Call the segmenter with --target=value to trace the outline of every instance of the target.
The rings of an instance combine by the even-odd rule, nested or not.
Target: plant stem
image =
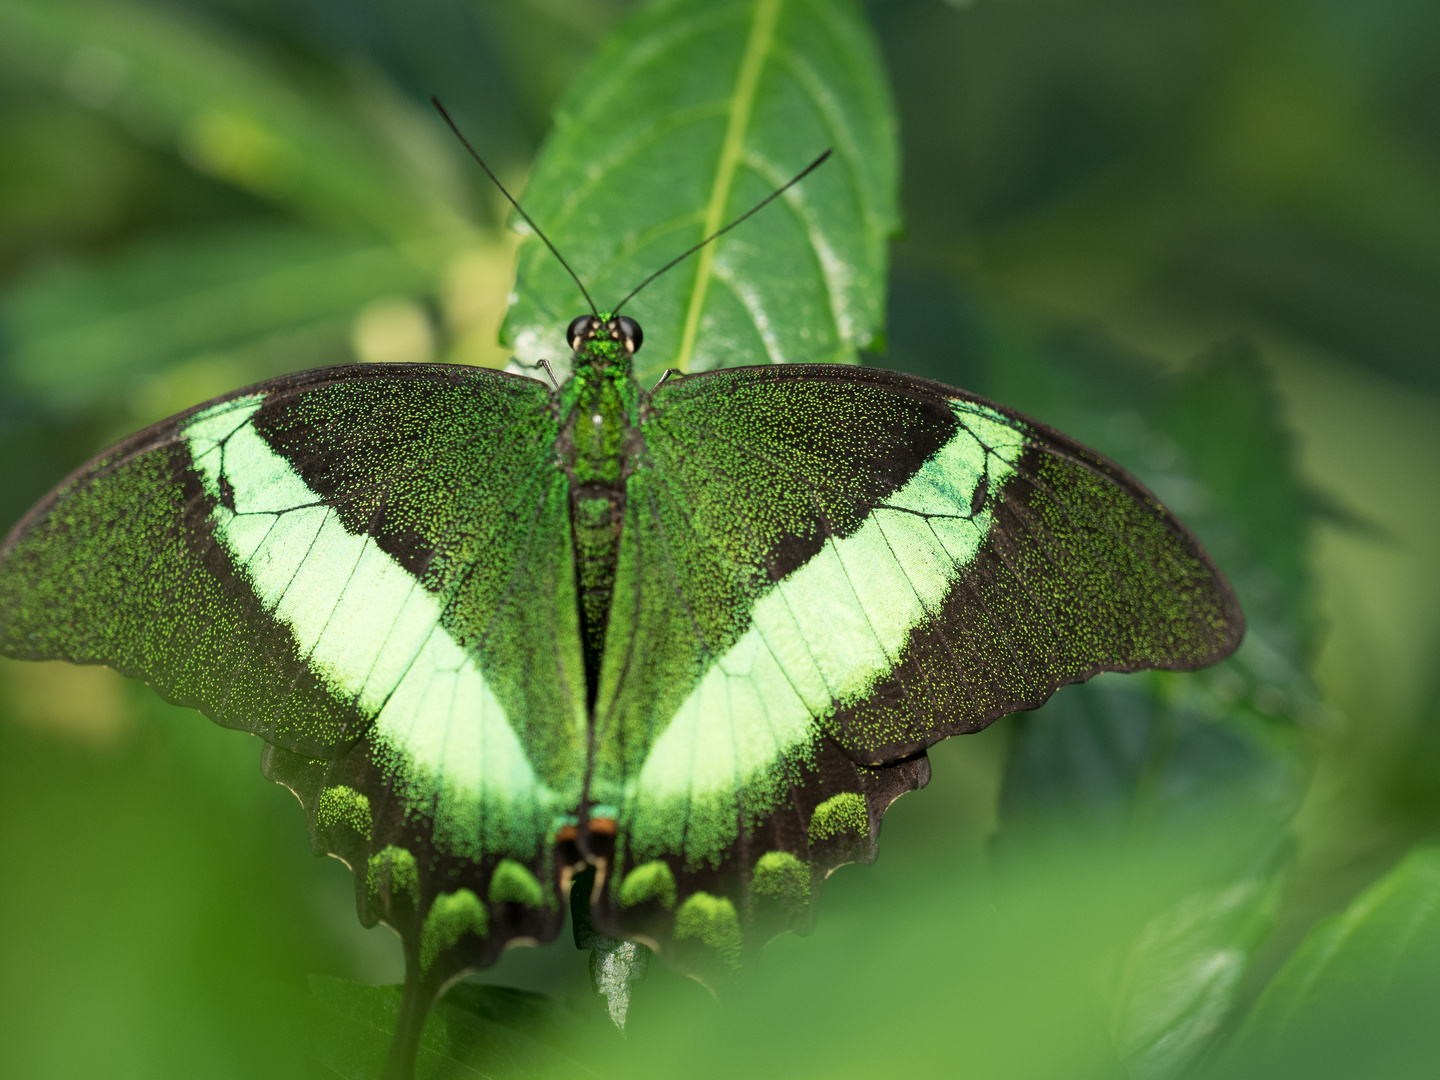
[[[418,1049],[431,1002],[431,988],[414,974],[413,967],[408,971],[395,1030],[381,1075],[381,1080],[413,1080]]]

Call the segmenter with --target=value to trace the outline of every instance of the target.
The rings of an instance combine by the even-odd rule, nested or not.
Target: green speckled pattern
[[[845,835],[862,836],[868,832],[869,820],[864,799],[855,793],[842,792],[827,799],[816,808],[809,821],[807,833],[812,842],[821,842]]]
[[[485,916],[499,933],[459,937],[437,970],[489,962],[513,935],[552,939],[561,922],[553,824],[582,801],[587,723],[569,515],[569,482],[554,453],[560,427],[554,395],[534,381],[477,369],[407,365],[324,369],[238,392],[140,433],[74,474],[11,533],[0,569],[0,643],[10,655],[109,663],[223,723],[259,734],[269,742],[265,773],[293,788],[308,808],[316,852],[337,854],[357,870],[357,903],[364,922],[387,921],[416,948],[434,897],[462,884],[494,909]]]
[[[415,858],[408,850],[394,845],[389,845],[368,858],[365,883],[370,902],[376,906],[387,905],[402,901],[410,907],[418,907],[420,899],[419,872]]]
[[[469,936],[482,940],[489,934],[489,919],[487,909],[471,890],[463,888],[451,893],[446,893],[436,897],[424,922],[421,938],[420,963],[422,972],[430,970],[441,955],[453,949]]]
[[[728,897],[718,897],[705,892],[696,892],[687,899],[676,914],[674,936],[680,942],[692,942],[704,947],[721,965],[731,968],[738,967],[741,955],[742,933],[734,903]]]
[[[491,877],[488,898],[491,903],[516,903],[526,907],[535,908],[541,907],[547,900],[546,894],[535,877],[527,867],[511,859],[503,859],[497,864]]]
[[[668,911],[674,909],[677,897],[676,885],[673,873],[665,860],[655,860],[636,867],[625,875],[619,891],[619,904],[625,908],[655,902]]]
[[[338,826],[348,826],[368,842],[372,827],[372,817],[368,796],[345,785],[325,789],[320,796],[316,812],[317,824],[322,828],[330,828]]]
[[[764,854],[756,863],[751,877],[751,893],[759,900],[772,900],[793,911],[801,910],[809,903],[811,892],[810,868],[789,852],[775,851]],[[863,813],[863,800],[860,807]]]

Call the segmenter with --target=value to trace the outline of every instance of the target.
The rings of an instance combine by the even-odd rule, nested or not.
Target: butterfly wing
[[[1044,702],[1059,686],[1107,671],[1198,668],[1227,656],[1238,645],[1244,622],[1228,585],[1187,530],[1125,471],[1058,432],[978,397],[928,381],[866,368],[798,365],[724,370],[667,381],[654,392],[644,421],[645,455],[628,483],[625,527],[598,705],[591,799],[616,807],[620,831],[601,917],[619,932],[641,934],[697,955],[733,959],[749,927],[804,925],[814,885],[840,862],[872,858],[881,815],[892,799],[929,778],[923,751],[939,740]]]
[[[349,365],[282,378],[218,399],[142,432],[78,470],[16,527],[0,550],[0,646],[8,656],[107,664],[148,681],[167,697],[267,740],[266,773],[290,785],[306,804],[317,849],[340,855],[355,870],[363,920],[383,918],[402,932],[412,964],[435,986],[461,967],[488,961],[514,936],[553,937],[562,922],[552,843],[557,817],[574,812],[583,784],[586,726],[566,480],[555,460],[556,413],[550,392],[539,382],[479,369],[436,365]]]

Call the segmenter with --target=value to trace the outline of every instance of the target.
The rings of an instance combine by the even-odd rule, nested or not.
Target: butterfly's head
[[[576,354],[577,360],[604,367],[616,366],[628,372],[631,358],[639,349],[643,341],[643,333],[639,324],[634,320],[624,316],[615,316],[607,312],[596,315],[583,315],[573,320],[567,329],[567,340]]]

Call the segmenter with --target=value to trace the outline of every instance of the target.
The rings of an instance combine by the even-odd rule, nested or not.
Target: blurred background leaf
[[[1425,1076],[1433,1072],[1440,1036],[1433,1022],[1433,1010],[1440,983],[1440,848],[1420,847],[1408,854],[1393,870],[1370,887],[1343,912],[1316,925],[1264,989],[1218,1067],[1218,1076],[1270,1076],[1299,1069],[1309,1076]]]
[[[1139,1080],[1182,1075],[1214,1042],[1215,1036],[1232,1012],[1253,954],[1272,927],[1279,899],[1281,875],[1274,873],[1245,878],[1229,886],[1191,894],[1146,922],[1125,960],[1116,994],[1112,1026],[1113,1043],[1129,1075]]]
[[[1134,471],[1191,524],[1242,596],[1251,629],[1238,656],[1207,673],[1107,677],[932,752],[935,780],[889,812],[880,863],[833,876],[814,935],[776,941],[751,977],[721,1002],[658,965],[636,991],[625,1042],[611,1036],[576,949],[513,950],[447,1002],[432,1046],[435,1074],[737,1075],[918,1073],[993,1077],[1428,1076],[1435,1056],[1434,841],[1440,837],[1440,304],[1440,9],[1426,0],[871,0],[782,0],[774,62],[762,70],[732,213],[831,144],[838,154],[802,189],[842,226],[823,235],[856,274],[841,306],[827,299],[792,203],[715,253],[716,282],[753,280],[785,359],[862,358],[987,393],[1079,437]],[[502,177],[597,281],[600,304],[670,239],[682,250],[709,196],[751,4],[586,0],[0,0],[0,525],[107,441],[216,392],[319,362],[431,358],[503,366],[513,351],[496,343],[516,269],[506,208],[426,106],[436,92]],[[29,1077],[314,1076],[361,1068],[382,1037],[387,984],[401,974],[395,941],[357,927],[348,870],[308,859],[301,818],[286,792],[258,780],[259,747],[96,669],[0,663],[0,957],[0,1039],[6,1072]],[[532,240],[524,244],[509,331],[522,361],[581,308]],[[698,263],[642,293],[647,363],[680,351]],[[694,366],[771,359],[734,303],[696,323]],[[687,102],[692,122],[638,165],[602,169],[625,139]],[[665,52],[665,29],[714,19],[711,35]],[[520,1039],[502,1005],[539,1020]]]
[[[429,278],[390,246],[296,230],[249,228],[128,247],[83,265],[55,265],[36,275],[9,295],[4,314],[12,339],[10,370],[18,392],[30,392],[62,416],[92,411],[127,394],[132,414],[162,416],[258,377],[290,371],[297,361],[314,366],[352,359],[347,335],[356,312],[381,290],[401,294],[425,289]]]

